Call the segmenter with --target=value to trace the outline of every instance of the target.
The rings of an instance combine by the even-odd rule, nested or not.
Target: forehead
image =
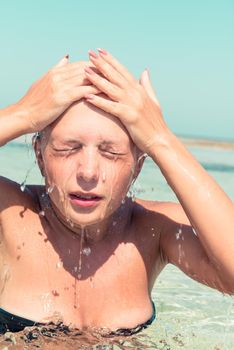
[[[79,101],[74,104],[54,122],[48,130],[48,134],[50,140],[59,140],[74,139],[78,138],[80,140],[101,140],[116,143],[121,143],[130,144],[131,142],[129,135],[124,127],[117,118],[97,108],[90,105],[83,101]]]

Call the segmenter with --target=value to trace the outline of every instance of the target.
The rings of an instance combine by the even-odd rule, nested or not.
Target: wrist
[[[174,147],[178,140],[174,134],[167,128],[164,129],[164,130],[159,133],[157,133],[151,141],[151,142],[148,146],[148,152],[149,156],[155,160],[156,160],[161,157],[162,154],[167,153],[173,152]]]

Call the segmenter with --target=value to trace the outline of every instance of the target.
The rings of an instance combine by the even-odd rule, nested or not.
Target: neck
[[[106,239],[113,233],[119,232],[124,232],[126,227],[129,223],[131,216],[132,200],[128,199],[110,216],[94,224],[88,225],[80,225],[74,222],[68,218],[62,215],[57,208],[50,199],[47,195],[47,199],[46,208],[44,204],[41,205],[47,219],[53,226],[58,224],[63,227],[62,232],[64,234],[72,234],[74,238],[82,238],[86,242],[90,244]]]

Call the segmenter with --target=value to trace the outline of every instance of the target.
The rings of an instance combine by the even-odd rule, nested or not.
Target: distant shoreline
[[[186,146],[191,147],[215,148],[223,149],[227,149],[234,150],[234,141],[219,140],[195,137],[191,136],[192,137],[181,136],[177,136]],[[25,140],[27,140],[27,143],[31,143],[32,135],[28,134],[29,135],[24,135],[18,138],[11,142],[17,143],[24,144],[25,144]]]
[[[210,139],[200,138],[179,137],[182,142],[187,146],[191,146],[207,148],[212,148],[227,149],[234,150],[234,141],[230,141],[214,140]]]

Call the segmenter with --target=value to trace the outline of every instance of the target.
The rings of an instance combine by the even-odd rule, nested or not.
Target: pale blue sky
[[[199,0],[195,1],[183,0],[144,0],[134,1],[120,0],[116,1],[100,0],[95,1],[79,0],[0,0],[0,29],[1,37],[0,76],[1,85],[0,100],[0,108],[16,101],[21,97],[33,81],[37,79],[65,54],[69,53],[72,61],[87,59],[87,50],[103,47],[113,53],[135,76],[139,76],[144,67],[149,67],[153,83],[158,93],[168,125],[175,133],[234,139],[234,0]]]

